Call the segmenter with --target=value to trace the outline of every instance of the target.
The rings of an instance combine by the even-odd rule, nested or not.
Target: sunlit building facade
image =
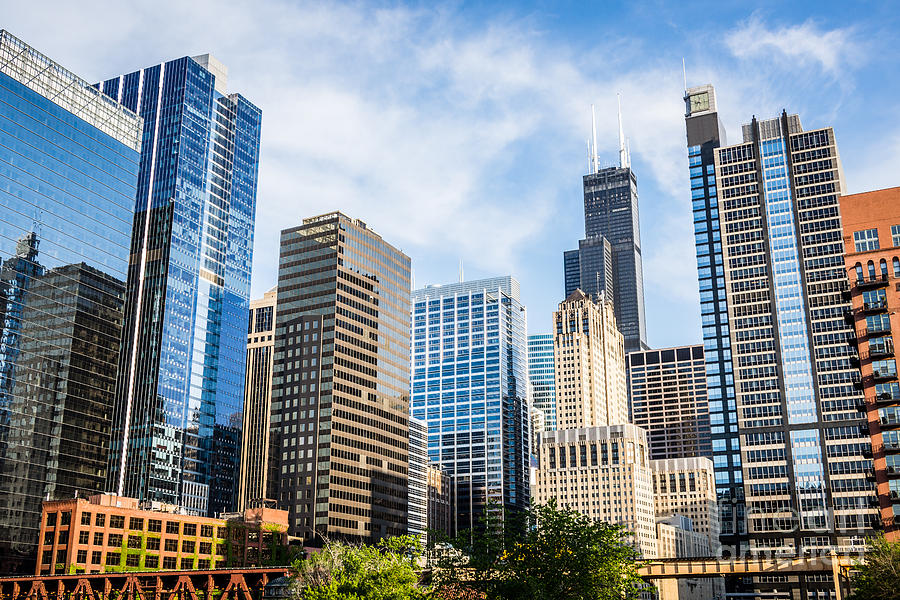
[[[554,336],[550,334],[536,334],[528,336],[528,365],[533,407],[539,410],[543,419],[543,430],[556,430],[556,404],[554,355],[553,342]]]

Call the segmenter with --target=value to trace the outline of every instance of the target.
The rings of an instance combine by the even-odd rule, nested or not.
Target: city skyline
[[[551,14],[539,6],[414,10],[399,5],[378,11],[337,5],[318,9],[283,7],[276,24],[275,5],[263,3],[254,15],[232,14],[215,33],[197,25],[209,19],[202,7],[181,9],[178,28],[152,27],[158,16],[130,6],[108,11],[106,24],[82,21],[65,7],[38,13],[29,7],[12,7],[3,26],[94,79],[173,56],[211,51],[231,67],[235,89],[254,89],[254,100],[268,113],[264,123],[259,221],[268,223],[257,236],[252,297],[275,285],[276,224],[286,208],[295,218],[340,209],[367,220],[414,259],[416,284],[454,280],[460,257],[470,278],[514,272],[522,282],[523,301],[532,313],[531,333],[549,332],[549,315],[563,294],[540,282],[562,280],[559,254],[580,237],[580,179],[586,168],[591,103],[597,104],[600,162],[612,165],[617,158],[615,92],[622,91],[623,113],[635,168],[641,175],[641,203],[648,341],[654,348],[700,341],[700,324],[687,195],[689,191],[681,121],[682,55],[686,60],[688,85],[715,82],[727,132],[735,140],[747,113],[800,112],[809,126],[833,125],[842,148],[849,192],[889,187],[886,165],[896,162],[899,135],[874,127],[894,108],[897,81],[878,49],[896,44],[896,16],[878,5],[848,21],[823,15],[811,21],[801,5],[775,12],[773,3],[754,13],[731,8],[693,24],[695,16],[668,9],[615,8],[593,16],[566,6]],[[360,59],[373,76],[345,70],[354,39],[376,56]],[[426,85],[415,85],[398,97],[391,92],[409,76],[434,85],[458,102],[442,103]],[[478,249],[487,225],[507,216],[511,226],[498,232],[492,253]],[[316,46],[318,59],[303,67],[286,63],[290,55]],[[601,32],[615,32],[608,42],[583,41],[587,32],[602,25]],[[300,111],[276,108],[286,93],[297,93]],[[440,188],[430,212],[417,208],[418,199]],[[74,22],[84,34],[76,40],[55,33]],[[887,151],[866,148],[872,136],[886,137]],[[802,77],[785,77],[792,57],[803,67]],[[630,59],[595,60],[614,47]],[[624,38],[620,32],[625,21],[641,32]],[[405,69],[393,70],[406,54],[414,57]],[[436,185],[448,171],[456,175],[451,183]],[[416,175],[397,178],[399,168]],[[389,143],[394,157],[380,152]],[[103,38],[102,47],[84,41]],[[411,215],[398,224],[395,214]],[[459,249],[447,253],[448,241]]]

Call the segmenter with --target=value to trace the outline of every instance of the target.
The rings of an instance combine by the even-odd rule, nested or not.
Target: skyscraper
[[[595,302],[579,289],[562,302],[553,317],[556,402],[556,425],[558,430],[622,424],[628,422],[626,375],[623,337],[616,325],[613,306],[607,301]]]
[[[282,230],[276,321],[276,339],[271,422],[279,454],[278,506],[289,511],[289,532],[316,544],[326,537],[362,541],[406,533],[409,450],[410,259],[359,220],[336,212],[305,219],[300,226]]]
[[[702,345],[680,347],[634,352],[626,356],[629,372],[629,398],[631,402],[631,422],[647,431],[649,450],[651,460],[683,458],[703,456],[712,457],[708,403],[706,392],[706,372]]]
[[[261,499],[271,499],[269,495],[271,489],[269,457],[273,450],[270,419],[275,340],[275,314],[277,302],[277,287],[265,293],[262,298],[250,301],[249,317],[246,346],[246,368],[241,442],[240,447],[240,471],[238,495],[238,510],[245,510]]]
[[[700,294],[703,344],[706,364],[708,405],[711,425],[710,429],[715,460],[716,485],[721,513],[721,541],[725,554],[740,555],[747,551],[744,493],[738,418],[731,354],[731,347],[719,218],[719,211],[714,164],[716,149],[725,144],[725,131],[718,117],[714,88],[709,85],[688,89],[685,93],[687,139],[696,253]]]
[[[519,299],[519,283],[511,276],[427,287],[412,293],[413,329],[412,416],[427,421],[429,461],[439,463],[452,477],[455,516],[454,531],[476,527],[488,503],[494,502],[507,509],[518,510],[526,508],[529,502],[530,426],[528,387],[526,312]]]
[[[755,118],[743,127],[743,143],[715,149],[715,172],[731,345],[741,440],[750,552],[828,553],[834,550],[860,550],[878,517],[869,505],[874,486],[863,477],[869,446],[868,427],[857,405],[862,403],[853,327],[845,318],[851,303],[841,293],[849,287],[844,266],[839,197],[844,188],[841,165],[832,128],[804,131],[797,116],[782,112],[781,117],[760,121]],[[833,584],[800,577],[800,590],[829,590]],[[755,583],[756,589],[767,590],[773,586],[759,578]]]
[[[128,279],[125,330],[112,433],[109,487],[120,495],[175,504],[195,514],[212,515],[234,508],[236,501],[237,459],[243,398],[247,324],[261,116],[260,110],[239,94],[226,92],[226,69],[210,55],[181,58],[99,83],[99,90],[142,116],[144,125]]]
[[[544,421],[543,430],[556,430],[556,407],[554,353],[554,336],[550,334],[528,335],[528,356],[529,376],[532,392],[532,401],[533,407],[541,411]]]
[[[138,169],[141,123],[139,116],[96,91],[90,85],[9,33],[0,30],[0,295],[0,572],[34,572],[42,499],[65,499],[80,493],[104,490],[110,424],[123,319],[123,308]]]
[[[429,465],[427,449],[427,424],[421,420],[410,417],[409,424],[408,517],[408,534],[426,536],[428,525],[429,476],[428,469]]]
[[[625,338],[626,352],[648,348],[646,333],[637,186],[636,176],[632,170],[623,132],[620,110],[619,115],[619,167],[600,168],[597,153],[595,135],[592,150],[591,172],[583,177],[584,195],[585,239],[579,243],[579,250],[566,252],[564,256],[566,298],[578,287],[596,300],[600,292],[605,290],[607,298],[613,302],[618,326]]]

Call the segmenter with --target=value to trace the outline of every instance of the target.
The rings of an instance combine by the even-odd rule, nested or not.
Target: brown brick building
[[[36,575],[63,573],[209,569],[223,566],[236,567],[274,564],[283,559],[287,548],[287,512],[268,508],[250,508],[239,514],[225,515],[219,519],[167,512],[169,505],[159,505],[150,509],[140,507],[137,499],[105,494],[90,497],[44,502],[39,536]]]
[[[894,330],[900,331],[900,317],[897,313],[900,308],[900,186],[882,190],[843,196],[840,201],[845,251],[845,262],[850,282],[853,320],[856,326],[865,405],[872,442],[871,454],[874,468],[867,471],[867,477],[877,484],[877,497],[871,501],[879,508],[888,539],[900,538],[900,447],[900,386],[898,382]]]

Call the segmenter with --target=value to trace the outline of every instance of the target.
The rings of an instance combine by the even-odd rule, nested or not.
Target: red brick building
[[[105,494],[84,498],[43,502],[36,575],[83,572],[88,573],[126,571],[184,570],[267,565],[286,559],[288,512],[269,508],[253,508],[217,519],[177,513],[174,508],[167,505],[140,506],[137,499]]]
[[[865,405],[872,442],[873,469],[866,473],[867,478],[877,484],[877,496],[871,500],[879,509],[888,539],[900,539],[900,385],[897,371],[895,333],[900,332],[900,221],[900,186],[882,190],[843,196],[840,201],[845,251],[845,262],[851,286],[852,318],[856,326]]]

